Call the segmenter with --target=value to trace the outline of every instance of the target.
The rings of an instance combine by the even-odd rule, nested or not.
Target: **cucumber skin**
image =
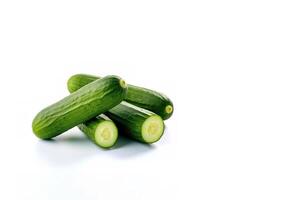
[[[173,112],[173,110],[171,113],[167,113],[166,114],[165,109],[167,105],[171,105],[173,108],[173,104],[172,102],[167,96],[163,94],[149,89],[136,86],[128,84],[128,90],[126,96],[124,100],[132,104],[151,111],[157,114],[163,118],[165,120],[166,120],[172,116]],[[95,76],[86,74],[77,74],[70,77],[67,84],[68,85],[68,89],[71,93],[88,84],[100,78],[100,77]]]
[[[144,140],[142,136],[142,126],[146,119],[147,119],[151,116],[156,115],[156,114],[152,112],[139,107],[135,106],[123,101],[122,103],[118,105],[111,109],[107,112],[104,114],[107,116],[117,124],[117,126],[121,133],[125,134],[126,136],[138,141],[145,143],[149,143]],[[155,142],[159,140],[161,138],[158,138]]]
[[[107,111],[121,102],[125,96],[127,91],[127,87],[121,87],[120,82],[120,78],[116,76],[107,76],[102,79],[97,80],[90,84],[85,86],[73,93],[59,101],[47,107],[38,113],[34,119],[32,125],[32,129],[36,136],[42,139],[49,139],[54,137],[82,123]]]
[[[110,148],[115,145],[115,144],[117,140],[116,139],[115,143],[108,147],[101,146],[101,144],[97,143],[95,139],[95,133],[97,128],[99,124],[105,121],[112,121],[107,118],[105,118],[101,116],[97,116],[97,117],[91,119],[83,123],[78,125],[78,128],[92,141],[98,146],[102,147],[103,148]]]

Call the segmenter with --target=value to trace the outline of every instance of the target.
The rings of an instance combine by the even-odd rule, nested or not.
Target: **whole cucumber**
[[[165,120],[171,117],[174,109],[172,101],[165,95],[159,92],[145,88],[140,87],[128,84],[128,89],[127,94],[124,100],[132,104],[142,108],[146,109],[155,113],[162,117]],[[88,84],[99,79],[100,79],[100,77],[84,74],[77,74],[70,77],[67,84],[68,85],[68,89],[71,93]]]
[[[32,123],[32,129],[36,136],[42,139],[49,139],[54,137],[82,123],[107,111],[120,103],[124,98],[126,94],[127,90],[127,86],[124,80],[116,76],[107,76],[103,78],[98,80],[97,80],[92,83],[85,86],[79,89],[75,92],[66,97],[59,101],[47,107],[38,113],[34,119]]]

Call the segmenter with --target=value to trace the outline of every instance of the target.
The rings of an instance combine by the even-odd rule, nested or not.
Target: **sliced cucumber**
[[[164,130],[164,123],[162,118],[158,115],[150,111],[138,107],[124,101],[118,105],[111,109],[107,112],[105,114],[116,123],[121,133],[123,133],[127,136],[138,141],[145,143],[153,143],[157,141],[162,137]]]
[[[116,142],[118,137],[118,130],[116,126],[113,121],[110,120],[110,119],[103,115],[102,115],[88,121],[78,125],[79,129],[86,134],[88,138],[94,142],[97,145],[104,148],[109,148],[113,146]]]
[[[159,140],[163,133],[164,129],[164,125],[162,119],[157,115],[153,115],[151,116],[145,120],[142,126],[142,136],[145,142],[152,143],[158,140]]]

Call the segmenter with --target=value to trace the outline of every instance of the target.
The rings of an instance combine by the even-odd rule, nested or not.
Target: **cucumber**
[[[32,123],[32,129],[36,136],[42,139],[49,139],[54,137],[82,123],[107,111],[113,107],[117,105],[122,101],[126,94],[127,88],[125,81],[116,76],[107,76],[83,87],[68,96],[57,102],[47,107],[38,113],[34,119]]]
[[[118,130],[114,122],[104,115],[100,115],[79,125],[78,126],[78,127],[81,131],[85,133],[85,135],[97,145],[103,148],[109,148],[113,146],[116,142],[118,137]]]
[[[109,118],[115,122],[117,126],[121,133],[133,139],[141,142],[150,144],[155,142],[159,140],[162,136],[164,131],[164,123],[162,118],[158,115],[150,111],[138,107],[124,101],[122,103],[116,106],[105,113]]]
[[[174,110],[172,101],[166,96],[164,94],[148,89],[128,84],[128,89],[127,94],[124,100],[139,107],[149,110],[157,114],[163,118],[165,120],[169,118],[170,118],[173,113],[173,109]],[[96,76],[84,74],[77,74],[72,76],[71,76],[68,81],[68,89],[71,93],[88,84],[100,78]]]

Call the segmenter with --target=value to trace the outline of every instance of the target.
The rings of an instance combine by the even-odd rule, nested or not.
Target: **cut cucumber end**
[[[122,78],[119,83],[121,84],[119,85],[123,88],[126,88],[127,86],[127,84]]]
[[[173,106],[169,105],[168,104],[165,108],[165,112],[168,114],[172,113],[173,111]]]
[[[95,142],[100,146],[106,148],[112,147],[115,143],[118,137],[118,130],[114,123],[111,121],[104,121],[97,126],[95,134]]]
[[[153,115],[146,119],[142,126],[142,136],[145,142],[148,143],[153,143],[159,140],[163,134],[164,130],[164,123],[161,117],[157,115]]]

